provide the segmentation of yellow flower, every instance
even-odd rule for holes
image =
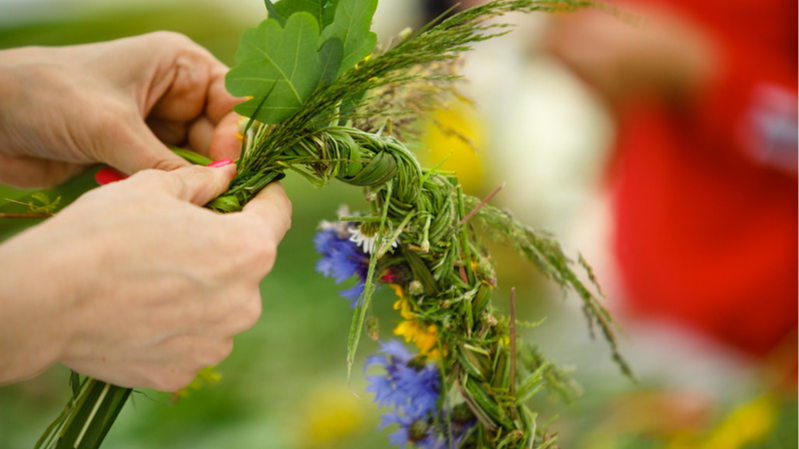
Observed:
[[[399,298],[394,304],[394,309],[400,311],[400,315],[406,320],[402,322],[394,329],[393,333],[398,336],[402,336],[406,342],[414,342],[423,354],[431,359],[435,359],[441,356],[438,346],[438,337],[437,326],[433,324],[426,325],[422,322],[417,320],[417,315],[413,313],[412,305],[405,296],[403,288],[396,284],[389,284]],[[447,349],[444,345],[444,354],[446,355]]]
[[[354,396],[348,388],[335,385],[323,385],[316,388],[308,395],[301,413],[297,413],[298,429],[297,435],[298,440],[296,446],[307,449],[341,447],[342,442],[361,431],[364,426],[368,405]]]
[[[776,425],[778,411],[775,398],[768,395],[764,395],[733,410],[719,426],[715,429],[706,442],[701,447],[705,449],[734,449],[741,448],[764,441]]]
[[[414,342],[421,351],[421,353],[427,356],[431,359],[435,359],[441,356],[438,347],[438,336],[437,327],[431,324],[426,326],[422,323],[417,321],[402,321],[395,329],[393,334],[404,337],[406,342]]]
[[[434,110],[425,124],[425,129],[423,133],[425,146],[429,151],[419,155],[424,165],[432,165],[447,160],[441,166],[441,170],[448,170],[456,173],[466,192],[478,191],[485,181],[487,162],[487,136],[485,120],[465,98],[451,102],[448,107]]]
[[[405,298],[404,291],[403,287],[401,285],[397,284],[389,284],[389,287],[393,289],[395,293],[400,299],[401,300]],[[400,302],[399,301],[394,306],[395,310],[400,308],[396,305]]]
[[[175,400],[179,397],[184,397],[189,396],[191,390],[199,390],[203,388],[203,386],[212,386],[220,382],[221,382],[222,375],[215,371],[216,365],[207,367],[200,370],[194,380],[187,386],[175,393],[173,393],[173,400]]]

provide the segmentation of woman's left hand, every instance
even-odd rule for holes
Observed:
[[[19,187],[50,187],[64,181],[94,163],[106,163],[127,174],[149,168],[171,170],[189,164],[169,150],[166,145],[184,145],[213,159],[237,158],[240,143],[235,136],[238,116],[230,111],[239,100],[225,91],[224,78],[228,68],[206,50],[183,35],[169,32],[158,32],[140,36],[99,43],[56,48],[30,47],[0,51],[0,182]]]

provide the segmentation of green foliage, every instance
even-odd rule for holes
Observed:
[[[265,123],[276,123],[282,121],[298,109],[316,89],[326,71],[333,72],[326,67],[332,66],[339,67],[341,54],[339,47],[335,42],[318,49],[319,24],[311,14],[299,11],[288,18],[283,29],[276,20],[265,20],[256,28],[247,29],[243,34],[240,48],[236,56],[238,64],[226,76],[226,88],[235,96],[250,96],[254,98],[236,106],[235,111],[245,116],[252,116],[259,104],[263,104],[255,119]]]
[[[336,78],[340,76],[361,60],[372,54],[377,41],[377,35],[371,31],[371,21],[377,7],[377,0],[341,0],[335,11],[335,18],[332,24],[324,29],[321,36],[321,41],[326,42],[331,39],[337,39],[343,44],[343,57]]]
[[[84,448],[89,449],[99,447],[119,414],[131,393],[131,389],[116,386],[90,378],[84,378],[78,387],[75,377],[71,376],[73,395],[59,418],[53,422],[35,445],[35,449],[47,448],[64,449]]]
[[[28,195],[29,201],[21,200],[6,199],[8,202],[28,207],[28,212],[32,214],[45,215],[51,215],[58,210],[62,198],[59,196],[52,200],[45,192],[34,192]]]
[[[29,204],[31,212],[36,213],[54,213],[58,208],[61,201],[61,196],[57,197],[53,200],[46,194],[42,192],[36,192],[31,195],[31,197],[40,204]]]
[[[236,112],[264,123],[274,124],[284,121],[299,109],[319,86],[328,84],[373,52],[376,42],[376,35],[370,31],[371,21],[377,6],[377,0],[342,0],[338,2],[319,0],[305,0],[296,2],[265,3],[271,16],[257,27],[246,30],[242,36],[240,48],[236,55],[237,65],[226,76],[226,87],[233,95],[251,97],[248,101],[236,106]]]
[[[598,325],[601,331],[611,347],[613,358],[626,376],[633,378],[632,370],[619,352],[614,330],[615,324],[609,313],[600,302],[601,293],[591,268],[580,255],[578,263],[588,278],[588,287],[582,280],[573,267],[573,262],[566,256],[557,240],[546,234],[535,230],[515,220],[509,212],[503,211],[489,205],[481,205],[478,198],[468,198],[468,205],[473,209],[480,208],[473,219],[483,227],[490,238],[513,247],[519,254],[534,264],[540,272],[566,290],[570,290],[577,294],[583,302],[583,310],[591,326]],[[595,287],[596,294],[590,290],[589,286]]]
[[[336,12],[336,6],[339,0],[283,0],[275,4],[270,0],[265,0],[266,7],[269,13],[269,17],[273,18],[279,22],[281,26],[285,26],[285,23],[288,17],[297,12],[307,12],[314,16],[320,25],[320,29],[323,29],[333,22],[334,16]]]

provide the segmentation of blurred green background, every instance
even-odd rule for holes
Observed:
[[[349,204],[353,210],[365,206],[359,190],[336,184],[318,191],[291,175],[284,182],[294,205],[293,228],[282,243],[275,269],[262,285],[264,312],[257,326],[237,337],[234,353],[216,369],[223,381],[175,401],[170,395],[151,391],[135,394],[106,440],[104,448],[136,448],[385,448],[387,431],[375,432],[380,412],[367,393],[359,367],[355,369],[351,384],[347,385],[345,354],[352,309],[336,293],[341,288],[314,271],[317,256],[311,243],[318,221],[334,218],[338,204]],[[696,359],[661,360],[645,343],[624,342],[629,359],[640,376],[637,384],[624,379],[609,360],[606,344],[591,339],[579,312],[560,292],[551,290],[519,259],[498,247],[494,252],[501,285],[494,298],[504,308],[510,285],[518,288],[521,318],[532,320],[550,316],[542,326],[525,332],[559,363],[576,366],[575,377],[583,384],[586,396],[573,407],[562,405],[541,396],[533,407],[542,411],[542,423],[558,415],[551,428],[559,431],[563,448],[796,448],[796,399],[768,394],[770,384],[756,372],[730,361],[714,367],[695,366]],[[0,2],[0,48],[34,45],[66,45],[118,38],[159,30],[183,32],[215,54],[222,61],[231,65],[241,31],[264,18],[261,2],[194,2],[166,1],[141,3],[73,1],[55,2]],[[0,387],[0,448],[29,448],[69,398],[68,372],[57,365],[33,380]],[[474,193],[484,194],[502,180],[486,159],[475,159],[461,170]],[[384,288],[375,299],[376,314],[381,322],[381,338],[389,338],[397,316],[391,308],[393,297]],[[59,189],[66,201],[95,186],[91,171]],[[0,220],[0,240],[37,222]],[[361,367],[365,356],[375,351],[376,344],[366,338],[355,366]],[[382,1],[414,15],[413,2]],[[16,198],[26,193],[0,186],[0,198]],[[395,23],[396,30],[415,23]]]

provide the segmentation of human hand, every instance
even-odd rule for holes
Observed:
[[[236,158],[240,143],[235,136],[238,116],[230,111],[238,100],[225,91],[224,78],[227,68],[207,51],[184,36],[168,32],[158,32],[140,36],[93,44],[53,48],[31,47],[0,51],[0,182],[19,187],[51,187],[69,178],[94,163],[104,162],[128,174],[147,168],[169,170],[189,165],[164,145],[184,145],[213,159]]]
[[[80,373],[121,386],[175,391],[190,383],[200,369],[221,362],[232,349],[232,336],[253,326],[261,312],[259,282],[273,267],[277,246],[290,225],[291,206],[280,184],[272,184],[246,205],[242,212],[222,215],[200,207],[224,191],[236,172],[232,165],[219,168],[191,167],[168,172],[149,170],[135,174],[128,179],[91,191],[49,220],[0,246],[0,383],[30,377],[57,360]]]
[[[545,48],[611,104],[619,104],[632,97],[649,96],[679,102],[687,99],[706,82],[713,72],[716,63],[714,50],[710,40],[701,29],[687,19],[665,10],[639,10],[633,11],[637,20],[630,22],[603,11],[587,10],[572,14],[557,16],[545,41]]]

